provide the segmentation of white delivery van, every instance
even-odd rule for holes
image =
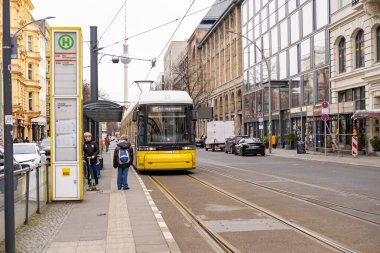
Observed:
[[[205,142],[205,150],[212,149],[210,150],[214,151],[217,149],[224,151],[226,138],[234,135],[234,121],[213,121],[207,123],[207,138]]]

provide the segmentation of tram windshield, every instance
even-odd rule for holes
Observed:
[[[191,126],[192,126],[190,118],[191,111],[189,106],[183,105],[153,105],[148,107],[147,124],[147,144],[155,145],[170,144],[186,144],[191,143],[192,136],[191,131]]]

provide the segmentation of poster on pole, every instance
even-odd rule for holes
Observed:
[[[83,196],[82,133],[82,36],[80,28],[70,27],[52,27],[50,36],[51,40],[50,48],[51,68],[51,76],[50,105],[51,111],[50,115],[51,143],[51,188],[52,200],[81,200]]]

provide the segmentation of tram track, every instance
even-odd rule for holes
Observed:
[[[205,168],[206,167],[200,167],[202,170],[216,174],[220,175],[227,178],[253,185],[260,188],[276,193],[289,197],[295,198],[295,199],[316,205],[342,214],[353,218],[379,226],[380,226],[380,223],[372,220],[367,219],[357,215],[355,215],[346,211],[343,211],[337,208],[349,210],[356,212],[374,216],[380,217],[380,214],[354,208],[326,201],[308,197],[295,193],[283,190],[269,186],[258,183],[250,180],[232,176],[231,175],[214,170]]]
[[[310,239],[315,240],[328,247],[332,249],[338,250],[339,252],[352,253],[358,252],[331,239],[317,233],[292,222],[264,208],[254,204],[232,193],[222,189],[214,185],[196,177],[192,175],[186,175],[186,176],[199,183],[215,191],[224,196],[244,205],[249,208],[260,212],[277,221],[295,231],[301,233],[305,237]],[[212,240],[225,252],[239,252],[239,250],[229,243],[224,239],[217,233],[213,231],[200,219],[184,204],[162,183],[155,176],[149,175],[151,179],[156,185],[165,195],[169,195],[175,203],[181,207],[182,211],[184,211],[199,225],[201,229],[207,233]]]

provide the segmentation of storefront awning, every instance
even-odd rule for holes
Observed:
[[[31,119],[32,124],[33,123],[37,123],[43,125],[41,124],[46,125],[47,122],[45,117],[39,117]]]
[[[366,118],[379,118],[380,116],[380,109],[374,109],[370,110],[357,110],[353,115],[351,118],[355,120],[355,119]]]
[[[99,100],[100,101],[90,102],[86,102],[83,106],[83,112],[84,116],[96,122],[120,122],[122,119],[122,117],[125,107],[111,101]]]

